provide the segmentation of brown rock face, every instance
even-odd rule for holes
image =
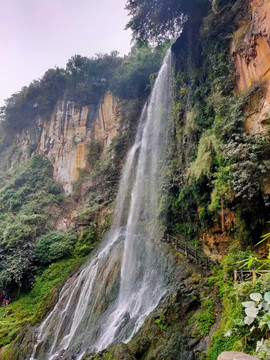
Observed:
[[[254,96],[249,99],[249,103],[246,107],[245,112],[245,117],[244,128],[247,134],[254,135],[260,133],[265,133],[268,131],[270,116],[270,82],[267,82],[264,87],[264,91],[260,94],[256,93]]]
[[[91,169],[92,165],[89,162],[88,157],[90,145],[97,142],[102,156],[118,132],[118,100],[110,93],[106,93],[103,99],[98,106],[92,105],[83,106],[74,101],[63,100],[59,100],[54,110],[49,119],[38,118],[36,124],[30,129],[24,131],[16,136],[15,141],[15,146],[18,151],[11,154],[6,165],[6,169],[10,168],[19,161],[22,163],[30,158],[32,154],[37,151],[52,162],[54,169],[54,178],[63,183],[64,189],[67,195],[72,192],[72,183],[77,180],[80,174],[80,170],[87,168]]]
[[[250,0],[250,9],[251,17],[248,24],[242,24],[239,29],[235,34],[232,43],[231,50],[238,76],[236,87],[239,93],[248,90],[254,83],[264,81],[265,93],[257,102],[255,111],[248,111],[244,126],[247,133],[251,135],[267,132],[270,115],[270,2],[265,0]]]
[[[250,87],[254,82],[264,80],[270,80],[270,45],[269,47],[270,39],[270,5],[269,1],[261,0],[250,0],[251,18],[248,28],[246,25],[242,25],[243,32],[246,29],[246,33],[242,39],[241,51],[237,49],[237,39],[234,39],[232,46],[232,52],[235,57],[235,62],[239,77],[237,85],[239,90],[244,90]]]
[[[254,44],[254,56],[245,56],[245,54],[236,53],[236,67],[239,75],[238,86],[239,90],[245,90],[249,88],[255,82],[263,80],[270,80],[270,53],[269,40],[265,37],[261,35],[257,35],[257,36],[253,38]]]
[[[42,127],[41,136],[39,144],[39,152],[49,159],[52,163],[54,168],[54,177],[63,183],[65,192],[69,195],[72,191],[72,183],[78,179],[81,170],[85,169],[89,165],[88,160],[89,145],[94,141],[98,141],[103,151],[107,149],[111,141],[116,134],[117,130],[117,100],[109,93],[107,93],[98,108],[91,106],[82,106],[73,101],[59,101],[49,121],[42,121]]]
[[[215,224],[215,226],[207,232],[203,233],[202,236],[203,241],[202,245],[204,253],[215,262],[220,262],[224,255],[228,254],[229,247],[233,240],[232,236],[228,231],[233,228],[236,221],[236,218],[234,212],[227,210],[229,209],[224,209],[224,231],[222,231],[221,226],[221,220]]]
[[[228,352],[224,352],[220,354],[217,360],[260,360],[256,358],[246,354],[234,351],[230,351]]]

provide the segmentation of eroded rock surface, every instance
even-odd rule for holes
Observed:
[[[16,136],[15,143],[18,151],[10,155],[10,159],[7,163],[7,168],[11,167],[19,161],[23,162],[29,159],[32,154],[37,151],[52,162],[54,170],[54,178],[63,183],[64,189],[67,195],[71,194],[73,182],[79,179],[80,170],[84,170],[86,167],[91,168],[92,164],[89,163],[88,155],[91,144],[98,146],[101,152],[101,157],[109,147],[112,140],[116,135],[118,130],[118,100],[110,93],[106,93],[102,101],[97,105],[83,105],[75,101],[67,100],[59,100],[51,116],[47,119],[39,118],[30,130],[26,130]]]
[[[97,108],[94,105],[82,106],[73,101],[59,101],[49,121],[43,123],[43,127],[39,147],[39,152],[49,159],[53,163],[54,169],[54,178],[62,182],[66,193],[69,194],[72,192],[72,183],[78,179],[81,170],[85,169],[88,164],[88,159],[89,145],[95,141],[99,143],[103,151],[107,149],[116,133],[117,129],[117,100],[109,93],[105,95],[104,99]]]
[[[270,2],[262,0],[250,0],[250,19],[248,19],[240,25],[238,30],[235,32],[232,43],[231,50],[235,65],[238,75],[236,84],[236,88],[239,93],[246,91],[256,83],[264,81],[264,93],[260,98],[256,99],[256,109],[247,109],[246,120],[244,126],[247,133],[251,135],[267,132],[270,115]]]

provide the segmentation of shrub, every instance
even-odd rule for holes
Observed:
[[[199,331],[202,336],[208,334],[212,325],[214,324],[215,318],[214,311],[215,307],[215,303],[212,299],[208,299],[210,300],[205,301],[202,306],[203,311],[196,316],[196,321],[198,325],[199,329]]]
[[[96,223],[92,223],[87,229],[85,229],[83,233],[79,236],[78,240],[75,245],[74,250],[74,255],[81,257],[88,255],[96,246],[98,242],[97,224]]]
[[[0,188],[0,286],[9,289],[13,289],[17,286],[21,287],[23,284],[26,289],[31,284],[36,267],[34,260],[34,248],[38,238],[50,230],[50,222],[52,216],[51,206],[57,207],[63,201],[63,191],[62,186],[54,181],[52,177],[53,173],[51,163],[37,154],[22,168],[15,169],[9,175],[9,179],[7,179],[5,185]],[[63,254],[68,252],[68,248],[62,248],[54,251],[58,258]]]
[[[111,88],[116,95],[123,99],[129,99],[139,97],[144,97],[150,93],[151,87],[150,75],[154,73],[158,72],[164,56],[164,47],[157,48],[156,50],[152,50],[151,48],[146,46],[142,47],[135,45],[132,49],[130,55],[123,62],[115,74],[113,79]]]
[[[51,232],[47,234],[42,236],[39,241],[35,247],[35,255],[38,261],[42,264],[47,264],[67,256],[71,255],[74,243],[76,242],[77,234],[73,231],[69,231],[68,233],[60,232]]]

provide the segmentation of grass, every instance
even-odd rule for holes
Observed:
[[[42,320],[52,305],[53,299],[57,294],[57,285],[64,281],[68,274],[78,268],[82,263],[84,259],[63,259],[51,265],[35,278],[35,284],[32,289],[28,294],[21,294],[18,300],[16,300],[6,307],[0,307],[0,347],[7,345],[15,339],[19,332],[27,324],[34,325]]]

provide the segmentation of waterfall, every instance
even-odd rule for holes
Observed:
[[[169,49],[163,62],[148,102],[144,107],[140,119],[134,144],[127,155],[126,161],[124,166],[117,196],[112,229],[107,234],[100,247],[83,269],[68,280],[61,290],[57,304],[41,325],[38,331],[37,341],[30,360],[81,359],[85,353],[97,352],[108,347],[112,343],[121,341],[127,343],[142,325],[145,319],[156,307],[168,290],[168,286],[165,276],[165,263],[161,245],[158,240],[158,208],[162,195],[161,180],[165,159],[168,125],[170,113],[171,83],[171,53]]]

